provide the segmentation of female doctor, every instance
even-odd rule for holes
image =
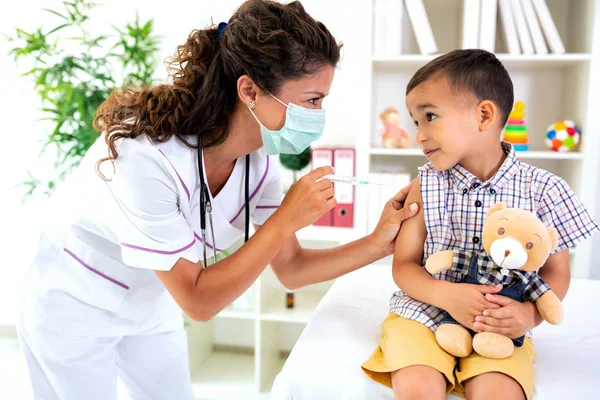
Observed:
[[[19,331],[36,399],[85,400],[116,400],[117,375],[121,377],[134,399],[193,399],[181,310],[196,321],[208,321],[247,290],[269,264],[283,285],[291,289],[339,277],[392,253],[400,222],[417,211],[402,208],[406,189],[385,205],[379,225],[371,235],[341,247],[327,250],[305,250],[299,245],[294,232],[310,224],[335,205],[333,187],[325,175],[334,172],[329,166],[316,169],[295,183],[283,199],[280,180],[272,154],[301,152],[322,135],[325,119],[322,101],[329,91],[341,49],[325,26],[308,15],[298,1],[287,5],[261,0],[246,1],[227,23],[205,30],[195,30],[178,49],[171,64],[172,83],[146,89],[115,92],[100,106],[95,123],[102,134],[64,186],[52,196],[37,255],[25,280]],[[215,263],[214,256],[245,234],[247,242],[232,255]],[[258,231],[247,239],[250,222]]]

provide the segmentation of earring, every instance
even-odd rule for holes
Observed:
[[[255,102],[253,101],[251,101],[248,105],[249,108],[252,109],[255,107]]]

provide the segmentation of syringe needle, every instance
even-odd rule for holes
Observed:
[[[345,176],[330,174],[332,175],[326,175],[323,177],[330,180],[333,182],[340,183],[344,183],[354,185],[368,185],[391,186],[387,184],[371,182],[366,180],[359,179],[355,177],[349,176]]]

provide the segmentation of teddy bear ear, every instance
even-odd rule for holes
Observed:
[[[490,207],[489,210],[487,212],[486,217],[488,217],[495,212],[498,211],[506,209],[506,205],[504,203],[500,202],[499,202]]]
[[[551,239],[551,243],[552,251],[558,246],[558,233],[556,229],[551,227],[548,227],[547,230],[549,234]]]

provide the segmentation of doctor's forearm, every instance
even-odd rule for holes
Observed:
[[[294,289],[308,285],[322,282],[337,278],[349,272],[356,270],[382,258],[384,254],[373,246],[369,237],[365,237],[356,241],[337,247],[330,249],[317,250],[311,249],[300,249],[287,267],[284,275],[282,281],[287,288]]]
[[[228,257],[205,269],[199,270],[194,290],[193,315],[189,315],[194,319],[205,321],[211,319],[245,292],[256,280],[264,270],[286,239],[286,235],[274,224],[266,224],[253,235],[246,244]]]

